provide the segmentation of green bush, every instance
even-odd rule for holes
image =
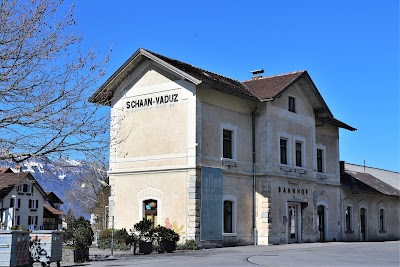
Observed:
[[[128,233],[125,228],[121,229],[114,229],[114,249],[117,250],[129,250],[131,246],[130,237]],[[99,232],[98,247],[100,249],[111,249],[112,233],[112,229],[104,229]]]
[[[71,220],[67,226],[67,228],[63,228],[63,236],[64,242],[72,246],[76,249],[80,249],[84,250],[88,249],[94,239],[94,234],[91,228],[90,222],[82,217],[80,217],[76,220]]]
[[[199,247],[194,240],[190,240],[186,239],[185,241],[177,245],[177,250],[195,250],[199,249]]]
[[[110,238],[111,240],[112,234],[112,229],[108,229],[109,228],[105,229],[102,229],[99,233],[99,239],[105,239]]]
[[[158,240],[161,241],[170,241],[175,242],[179,241],[180,238],[178,233],[177,233],[172,229],[167,228],[163,226],[158,225],[156,229],[155,230],[155,234]]]

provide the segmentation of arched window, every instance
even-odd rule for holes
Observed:
[[[148,199],[143,201],[143,205],[144,215],[143,217],[147,219],[152,221],[155,227],[158,225],[157,206],[157,200],[152,199]]]
[[[384,208],[380,208],[379,211],[379,232],[386,232],[386,213]]]

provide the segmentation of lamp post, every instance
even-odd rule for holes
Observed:
[[[114,216],[112,216],[112,232],[111,247],[111,257],[113,257],[114,243]]]
[[[104,209],[104,216],[103,225],[103,229],[107,229],[107,210],[109,207],[110,206],[105,206]]]

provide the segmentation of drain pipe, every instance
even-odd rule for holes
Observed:
[[[255,136],[255,119],[257,106],[252,114],[252,162],[253,182],[253,231],[253,235],[254,245],[257,245],[257,235],[256,216],[256,165]]]

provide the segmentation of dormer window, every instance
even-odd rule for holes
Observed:
[[[296,112],[295,101],[295,97],[289,96],[288,99],[288,110],[292,112]]]

